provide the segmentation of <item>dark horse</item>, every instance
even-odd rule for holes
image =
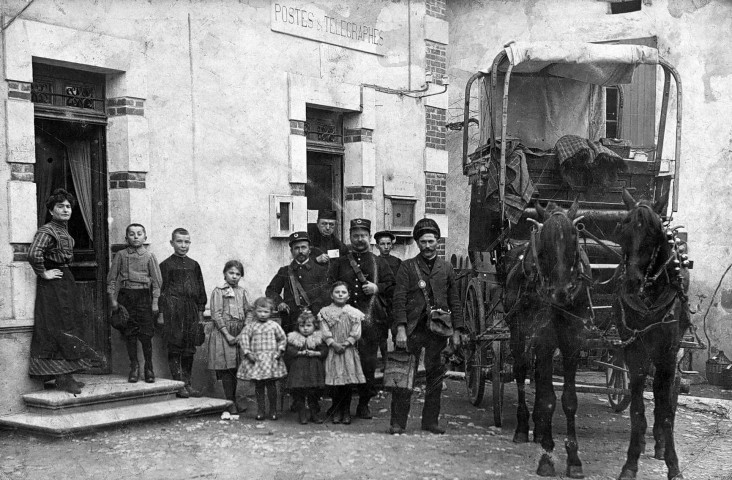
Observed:
[[[544,451],[538,465],[537,474],[543,476],[556,476],[552,455],[554,447],[552,432],[552,419],[556,401],[552,381],[553,359],[555,351],[559,348],[563,361],[564,388],[562,396],[562,406],[567,420],[567,437],[565,445],[568,456],[566,474],[570,478],[583,478],[575,430],[575,418],[577,407],[575,376],[586,323],[591,317],[591,305],[588,289],[591,282],[591,272],[589,262],[578,241],[578,233],[575,227],[578,205],[577,201],[566,211],[550,202],[545,210],[537,204],[541,223],[531,220],[535,223],[529,244],[521,250],[507,276],[505,293],[506,321],[510,330],[510,343],[514,361],[514,372],[518,390],[518,421],[513,442],[528,442],[529,430],[529,413],[525,397],[525,381],[528,369],[534,358],[536,394],[533,416],[534,426],[534,441],[541,444]]]
[[[645,446],[644,436],[647,427],[643,392],[650,365],[655,367],[653,378],[655,456],[664,459],[667,466],[669,479],[682,479],[675,449],[673,432],[677,397],[676,378],[677,357],[681,337],[689,326],[690,319],[683,275],[684,262],[675,245],[673,231],[664,226],[661,216],[668,200],[668,193],[654,204],[644,200],[637,201],[625,190],[622,197],[628,209],[627,215],[619,226],[619,240],[623,255],[614,303],[615,321],[621,340],[630,377],[631,403],[630,407],[631,437],[626,461],[619,476],[620,480],[636,479],[638,459]]]

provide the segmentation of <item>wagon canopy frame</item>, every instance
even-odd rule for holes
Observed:
[[[663,148],[669,102],[671,79],[675,81],[676,95],[676,119],[672,207],[672,213],[678,210],[679,174],[681,145],[682,87],[679,75],[675,68],[660,56],[656,48],[638,45],[602,44],[567,42],[510,42],[496,56],[490,66],[472,75],[466,84],[463,126],[463,143],[462,160],[463,172],[467,173],[471,87],[475,80],[490,76],[490,89],[487,88],[489,113],[492,120],[495,110],[494,106],[498,91],[498,75],[504,75],[501,117],[501,139],[507,139],[509,86],[512,75],[562,78],[599,86],[613,86],[631,83],[636,66],[647,64],[660,66],[664,74],[663,93],[657,135],[655,158],[662,159]],[[506,157],[506,142],[501,140],[500,153],[499,200],[502,226],[505,221]],[[496,145],[495,130],[491,122],[490,137],[491,145]]]

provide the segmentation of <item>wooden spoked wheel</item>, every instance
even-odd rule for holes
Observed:
[[[492,341],[493,364],[491,370],[492,393],[493,413],[495,426],[500,428],[502,425],[503,399],[504,393],[504,385],[502,367],[505,357],[502,347],[505,342],[499,341]]]
[[[611,389],[622,389],[627,391],[629,387],[629,374],[622,354],[614,353],[609,362],[616,366],[621,367],[623,370],[607,367],[606,372],[606,386]],[[629,405],[631,401],[631,395],[614,391],[608,392],[608,398],[612,409],[618,413],[624,411]]]
[[[486,375],[484,370],[487,360],[486,350],[476,338],[481,332],[484,309],[483,303],[475,284],[471,283],[467,290],[464,308],[466,335],[462,344],[466,385],[470,401],[475,406],[479,406],[483,399],[485,388]]]

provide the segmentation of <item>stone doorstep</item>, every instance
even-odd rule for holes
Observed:
[[[60,390],[46,390],[25,394],[21,397],[30,411],[37,412],[42,412],[46,415],[53,413],[62,413],[71,409],[82,411],[88,411],[101,405],[116,405],[149,403],[173,398],[176,391],[183,387],[183,382],[166,379],[156,379],[155,383],[148,384],[143,381],[135,383],[128,383],[126,377],[115,375],[79,375],[75,378],[86,383],[80,394],[76,395]]]
[[[50,414],[28,412],[0,417],[0,428],[24,431],[25,432],[60,437],[112,427],[117,427],[137,422],[177,417],[202,415],[222,412],[230,406],[231,402],[226,399],[204,398],[175,399],[170,401],[148,403],[140,405],[111,406],[87,412],[72,409],[60,414]]]

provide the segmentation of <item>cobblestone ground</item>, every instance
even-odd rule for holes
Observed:
[[[388,395],[375,402],[375,420],[356,420],[349,426],[327,424],[300,426],[289,411],[277,422],[254,422],[251,411],[236,422],[211,416],[132,425],[124,428],[64,439],[53,439],[0,431],[0,480],[13,479],[232,479],[236,478],[289,480],[324,479],[522,479],[539,478],[534,474],[540,451],[535,444],[515,444],[511,442],[515,419],[515,387],[506,385],[504,429],[494,428],[489,394],[481,409],[467,403],[463,382],[448,379],[442,420],[449,432],[444,436],[420,433],[418,416],[412,418],[406,435],[391,436],[384,433],[388,427]],[[683,396],[677,415],[676,437],[682,469],[687,479],[732,479],[732,424],[728,410],[732,403],[725,400],[700,400]],[[585,474],[588,479],[615,479],[624,461],[629,433],[629,415],[613,413],[602,394],[580,394],[580,412],[577,420],[580,445]],[[665,465],[645,453],[641,458],[639,479],[666,479]],[[554,416],[557,466],[563,474],[566,457],[563,450],[564,418],[559,405]],[[422,399],[414,396],[412,414],[419,414]],[[652,403],[647,401],[649,426],[652,422]],[[652,453],[652,439],[647,436],[648,451]]]

